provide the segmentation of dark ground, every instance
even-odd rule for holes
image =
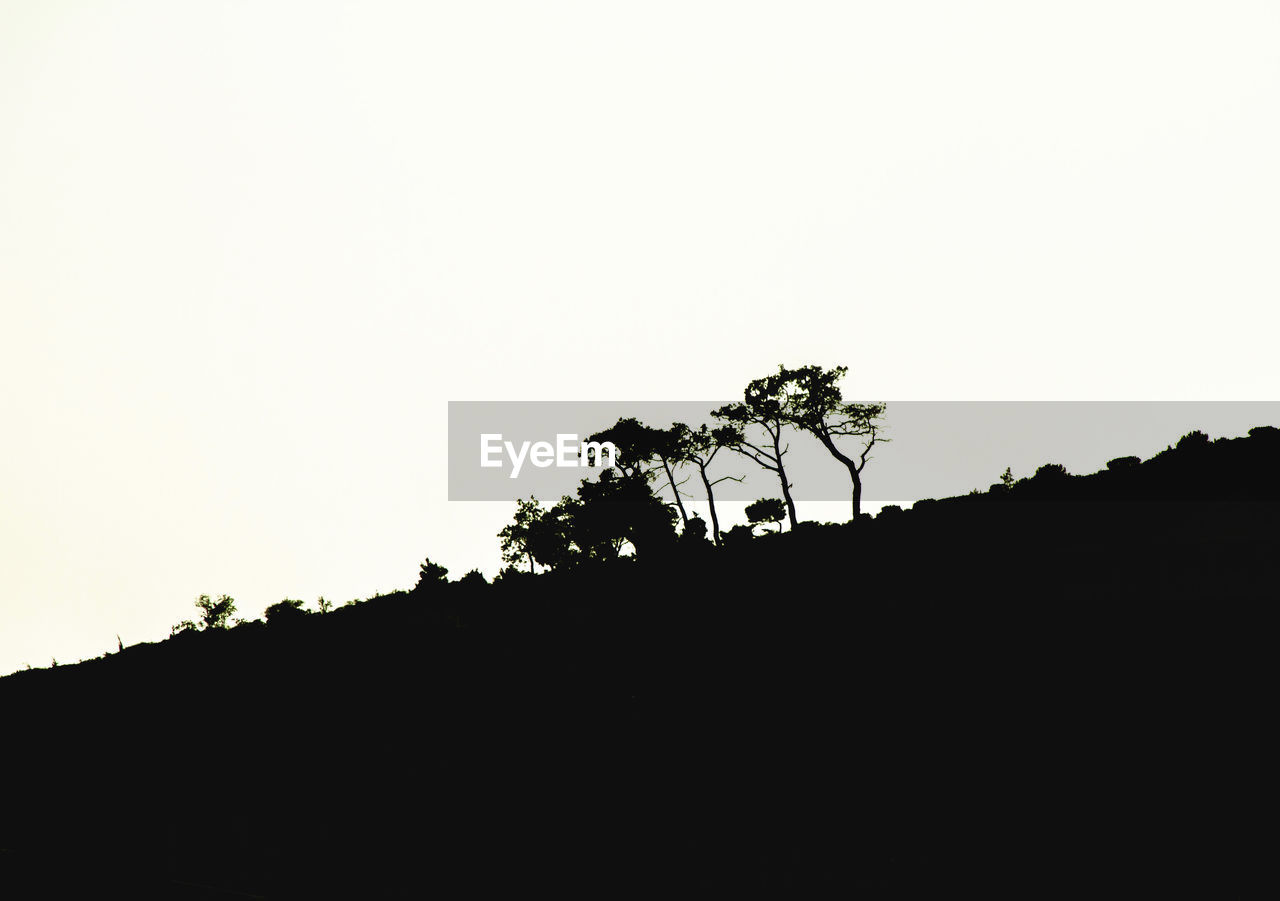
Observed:
[[[865,895],[1207,892],[1222,897],[1269,880],[1273,610],[1280,588],[1275,438],[1263,435],[1143,464],[1144,476],[1109,474],[930,504],[844,526],[810,526],[724,550],[693,550],[591,570],[400,594],[290,622],[187,635],[73,666],[19,673],[0,681],[4,776],[0,823],[0,894],[27,898],[123,892],[134,897],[413,897],[516,889],[579,896],[837,891]]]

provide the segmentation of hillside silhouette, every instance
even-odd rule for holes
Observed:
[[[1266,857],[1252,808],[1262,796],[1268,615],[1280,592],[1280,430],[1261,426],[1243,438],[1211,440],[1195,432],[1149,460],[1119,457],[1101,472],[1077,477],[1049,463],[1032,477],[835,525],[804,523],[780,532],[784,508],[765,513],[763,534],[730,529],[719,547],[688,525],[677,540],[534,574],[512,568],[491,584],[475,574],[453,582],[428,560],[418,587],[314,615],[285,600],[268,621],[180,633],[73,666],[25,671],[0,679],[6,785],[0,816],[0,881],[49,894],[120,891],[132,897],[416,897],[517,889],[603,897],[732,891],[770,894],[834,890],[876,896],[914,896],[958,889],[1025,894],[1103,886],[1117,890],[1211,889],[1217,896],[1254,882]]]

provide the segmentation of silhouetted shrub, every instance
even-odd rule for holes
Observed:
[[[782,499],[772,498],[762,498],[748,505],[745,509],[745,514],[752,525],[763,525],[769,523],[776,523],[778,531],[781,531],[781,521],[787,514],[786,508]]]
[[[1186,434],[1180,438],[1175,446],[1175,450],[1185,450],[1203,447],[1209,445],[1209,437],[1204,431],[1196,430]]]
[[[1254,438],[1275,438],[1280,437],[1280,428],[1273,426],[1265,425],[1251,428],[1248,432],[1249,437]]]
[[[1032,479],[1039,481],[1053,481],[1067,478],[1069,474],[1065,467],[1061,464],[1057,463],[1051,463],[1040,466],[1036,471]]]
[[[489,584],[481,571],[477,569],[473,569],[461,577],[458,581],[459,585],[474,587],[483,586]]]
[[[501,569],[495,576],[493,583],[494,585],[518,582],[524,579],[532,580],[537,578],[536,574],[530,572],[522,569],[514,565],[510,565]]]
[[[1138,466],[1141,462],[1141,458],[1134,456],[1126,456],[1113,459],[1106,463],[1108,470],[1120,470],[1129,469]]]
[[[687,546],[700,546],[708,543],[707,535],[708,529],[706,522],[699,516],[694,513],[689,519],[679,538],[681,544]]]
[[[722,542],[725,547],[738,547],[746,544],[750,542],[755,535],[751,527],[747,525],[738,524],[722,534]]]
[[[419,579],[415,587],[415,591],[420,591],[430,586],[446,584],[448,569],[431,561],[428,557],[420,566],[420,572]]]
[[[273,624],[295,620],[307,615],[307,611],[302,609],[303,602],[301,600],[285,599],[266,607],[265,616],[268,623]]]

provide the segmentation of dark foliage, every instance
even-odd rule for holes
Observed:
[[[433,562],[428,558],[420,565],[418,582],[415,587],[415,591],[425,591],[446,584],[447,580],[448,569]]]
[[[300,600],[285,599],[267,607],[265,611],[266,621],[270,624],[277,624],[294,621],[300,617],[307,615],[307,611],[302,609],[304,603]]]
[[[486,585],[488,583],[482,572],[477,569],[472,569],[462,576],[458,581],[461,586],[472,588],[477,588]]]
[[[769,523],[776,524],[777,530],[781,532],[781,522],[787,514],[785,505],[781,499],[772,498],[758,500],[748,505],[745,509],[745,514],[752,525],[759,525]]]

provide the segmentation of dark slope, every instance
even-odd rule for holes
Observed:
[[[1038,894],[1066,886],[1145,890],[1197,886],[1220,892],[1263,873],[1263,837],[1248,814],[1262,790],[1270,611],[1278,596],[1277,438],[1261,431],[1248,439],[1188,444],[1148,462],[1086,477],[1044,475],[1004,491],[934,502],[845,526],[810,526],[725,549],[693,548],[618,566],[392,596],[279,625],[254,624],[136,647],[91,662],[0,679],[6,781],[0,815],[0,877],[62,892],[123,886],[136,897],[223,897],[197,885],[274,897],[382,897],[501,888],[603,896],[717,890],[774,892],[823,889],[909,895],[965,888]]]

